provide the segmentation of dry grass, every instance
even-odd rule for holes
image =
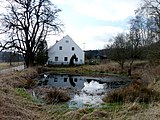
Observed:
[[[53,104],[61,102],[67,102],[70,98],[68,94],[64,91],[63,90],[54,88],[55,89],[52,89],[46,93],[45,97],[44,98],[47,102],[49,104]]]
[[[108,119],[117,120],[143,120],[160,119],[160,113],[159,109],[160,105],[160,93],[159,95],[160,89],[160,65],[155,66],[151,66],[145,61],[136,61],[133,66],[132,77],[135,81],[134,83],[125,89],[118,89],[118,90],[106,95],[107,97],[104,98],[104,101],[109,102],[113,102],[110,104],[115,104],[115,102],[123,102],[123,104],[119,105],[107,106],[106,108],[100,109],[93,109],[93,110],[89,112],[85,109],[83,113],[79,112],[78,110],[70,111],[67,112],[63,115],[58,115],[60,120],[91,120],[89,119],[96,120],[104,120]],[[119,74],[121,71],[119,65],[113,62],[110,62],[110,63],[98,65],[88,65],[77,67],[71,68],[67,67],[55,68],[54,67],[55,71],[58,70],[58,72],[64,71],[64,72],[68,71],[71,73],[86,74],[95,76],[98,75],[102,76],[102,75],[98,73],[110,73]],[[126,72],[128,67],[126,64],[124,71],[125,72]],[[109,74],[105,74],[103,75],[107,75]]]
[[[146,68],[144,68],[143,75],[142,74],[142,79],[152,86],[154,84],[160,80],[160,65],[154,66],[148,66],[150,65],[146,66]]]
[[[10,68],[16,66],[24,64],[22,63],[24,62],[12,62],[12,65],[9,64],[11,63],[4,62],[0,62],[0,70]]]
[[[90,65],[84,66],[84,69],[88,70],[92,70],[92,71],[104,73],[104,72],[109,73],[115,73],[115,74],[120,72],[120,68],[118,64],[113,62],[111,62],[107,64],[94,65]]]
[[[107,75],[127,75],[128,67],[129,69],[128,63],[125,64],[125,67],[123,71],[121,69],[118,63],[111,61],[104,64],[104,63],[97,65],[86,65],[74,67],[60,66],[61,67],[57,66],[53,67],[48,67],[44,68],[48,71],[51,71],[53,73],[69,73],[82,75],[97,76],[103,77],[103,76],[105,77]],[[141,76],[141,72],[144,68],[144,66],[148,63],[145,61],[135,61],[135,63],[133,65],[133,71],[132,71],[134,76]]]
[[[59,120],[72,120],[70,119],[75,120],[105,120],[109,119],[110,116],[108,112],[107,114],[107,112],[103,110],[97,109],[94,110],[94,109],[90,111],[89,111],[86,109],[80,109],[76,110],[67,112],[63,115],[62,114],[62,118]]]
[[[47,67],[45,68],[46,70],[51,72],[52,73],[56,74],[57,72],[57,74],[60,73],[64,73],[75,74],[82,75],[97,76],[104,76],[109,75],[118,74],[122,71],[121,70],[118,64],[114,62],[110,62],[106,64],[94,65],[88,65],[73,67],[56,67],[58,66],[52,67]]]
[[[134,82],[130,85],[127,87],[115,90],[111,92],[106,94],[106,95],[103,99],[103,101],[108,102],[114,103],[115,102],[129,103],[132,102],[149,103],[156,102],[160,100],[160,93],[150,88],[149,88],[142,86],[142,84],[138,81],[136,81]]]
[[[4,74],[0,74],[1,78],[0,80],[1,86],[5,87],[9,86],[7,87],[15,87],[13,88],[18,87],[27,87],[28,84],[30,87],[31,83],[31,79],[35,78],[37,75],[37,71],[32,68],[29,68],[31,69],[27,69],[22,71],[13,72]]]
[[[26,86],[27,80],[35,76],[37,72],[33,69],[29,69],[24,71],[19,72],[2,74],[0,76],[1,76],[0,81],[0,119],[5,120],[26,120],[37,119],[41,120],[45,119],[46,115],[44,113],[42,116],[41,112],[36,104],[34,104],[30,101],[29,101],[15,93],[15,88],[22,86],[20,87]]]
[[[2,98],[1,103],[0,110],[0,114],[1,116],[2,114],[1,119],[5,120],[6,119],[10,120],[9,119],[15,120],[20,119],[25,119],[25,120],[37,118],[37,119],[39,118],[37,113],[32,111],[32,110],[27,109],[27,108],[21,100],[17,100],[17,98],[14,96],[12,96],[8,94],[9,95],[5,95],[1,96],[1,100]],[[24,98],[20,98],[18,99],[23,99]]]
[[[117,120],[145,120],[160,119],[160,109],[159,111],[160,104],[159,97],[160,87],[160,82],[159,78],[160,74],[160,66],[153,67],[147,66],[142,65],[138,63],[138,65],[135,65],[133,72],[135,76],[134,78],[137,79],[142,78],[125,89],[122,89],[117,92],[110,94],[111,96],[109,100],[106,96],[106,101],[115,102],[120,101],[125,103],[120,105],[115,105],[112,103],[110,103],[114,105],[104,108],[91,108],[75,109],[61,108],[60,105],[38,104],[34,103],[15,93],[15,89],[18,87],[24,88],[28,86],[29,88],[35,83],[31,80],[40,72],[42,72],[42,68],[40,67],[36,69],[30,69],[18,72],[9,73],[0,75],[0,119],[5,120],[47,120],[110,120],[108,119]],[[86,66],[82,66],[70,68],[54,68],[55,71],[59,72],[64,71],[64,72],[68,71],[71,73],[84,73],[89,72],[89,74],[93,73],[96,74],[96,72],[103,73],[103,72],[107,73],[119,73],[120,69],[118,65],[114,63],[107,64]],[[66,95],[67,91],[55,89],[41,88],[34,92],[36,93],[43,94],[45,99],[48,100],[48,103],[54,103],[59,102],[63,97],[62,101],[69,98],[60,95]],[[144,86],[143,82],[146,82],[147,87],[141,87]]]
[[[70,98],[69,94],[72,90],[70,92],[70,89],[64,88],[55,88],[47,86],[41,86],[37,87],[31,90],[34,91],[36,95],[39,99],[43,100],[48,104],[55,104],[65,102],[67,102]]]

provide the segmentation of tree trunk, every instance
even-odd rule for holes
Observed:
[[[9,60],[10,66],[12,66],[12,53],[10,51],[9,55],[10,53]]]
[[[120,61],[119,64],[121,68],[121,72],[123,72],[124,66],[124,61]]]
[[[34,53],[29,53],[27,54],[26,52],[25,59],[25,63],[27,68],[28,68],[34,65]]]
[[[133,61],[132,59],[129,65],[128,74],[128,76],[130,76],[132,75],[132,69]]]

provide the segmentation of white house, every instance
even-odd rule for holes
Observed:
[[[69,64],[72,56],[73,59],[73,55],[75,57],[76,55],[76,59],[73,60],[74,64],[84,64],[84,53],[82,49],[71,39],[73,38],[71,38],[67,35],[60,40],[61,41],[56,41],[56,42],[53,46],[49,48],[48,53],[49,58],[48,60],[48,64],[58,65],[65,64]]]

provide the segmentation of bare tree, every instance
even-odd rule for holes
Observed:
[[[141,47],[146,44],[145,41],[145,29],[144,27],[142,18],[140,16],[136,16],[136,17],[130,20],[130,30],[129,32],[131,33],[127,34],[127,44],[126,42],[128,59],[129,64],[128,75],[131,76],[132,68],[133,63],[135,59],[139,58],[140,54],[141,56],[140,52],[141,54],[140,47]]]
[[[111,46],[110,50],[111,52],[111,56],[110,54],[111,59],[115,61],[120,65],[122,70],[124,69],[124,63],[126,62],[127,56],[126,51],[127,53],[126,48],[126,36],[122,33],[120,34],[119,34],[116,36],[115,36],[113,40],[114,40],[114,42]]]
[[[7,3],[7,7],[5,7],[7,12],[0,15],[0,21],[2,28],[0,33],[4,33],[8,34],[8,39],[2,43],[0,43],[0,46],[4,49],[14,48],[19,53],[23,54],[25,62],[27,66],[28,67],[33,65],[36,53],[37,53],[41,43],[45,41],[47,36],[48,35],[52,32],[54,34],[56,34],[62,31],[61,29],[62,25],[58,15],[61,10],[56,7],[55,5],[50,2],[50,0],[6,0],[8,4]]]
[[[160,37],[160,1],[158,0],[142,0],[143,3],[141,7],[136,10],[136,13],[140,15],[142,15],[147,19],[147,23],[148,23],[146,27],[146,28],[150,30],[150,33],[152,33],[152,36],[151,36],[153,40],[153,37],[156,38],[154,39],[159,41]]]
[[[150,43],[146,45],[148,45],[148,49],[147,51],[148,55],[148,59],[152,62],[154,63],[155,61],[159,61],[160,57],[159,59],[160,53],[159,54],[160,46],[160,1],[158,0],[142,0],[143,3],[141,7],[136,10],[136,14],[140,15],[141,16],[145,16],[143,17],[147,20],[146,25],[144,29],[145,31],[146,29],[145,35],[146,33],[146,42]]]

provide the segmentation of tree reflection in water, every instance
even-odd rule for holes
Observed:
[[[48,75],[45,79],[43,75],[38,78],[39,80],[39,84],[37,85],[47,85],[53,87],[63,87],[70,88],[74,90],[78,90],[80,92],[75,92],[73,98],[70,100],[69,105],[71,105],[71,108],[76,101],[76,106],[73,107],[83,106],[83,104],[90,104],[94,105],[102,103],[101,97],[108,91],[110,91],[117,88],[124,87],[130,84],[132,80],[116,77],[99,78],[91,77],[78,76],[70,75]],[[72,103],[73,101],[73,105]]]

